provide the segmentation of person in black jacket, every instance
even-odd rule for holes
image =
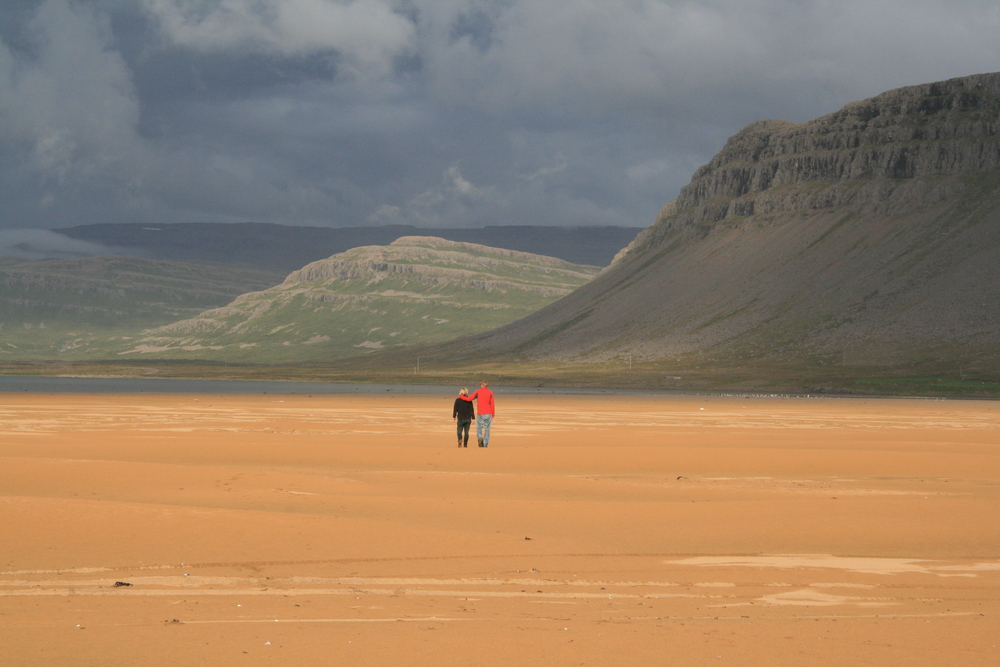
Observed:
[[[456,398],[453,409],[453,418],[456,422],[457,426],[458,447],[467,447],[471,423],[475,418],[473,403],[466,399]],[[463,388],[459,391],[460,396],[468,396],[468,388]]]

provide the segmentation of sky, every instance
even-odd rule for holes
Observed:
[[[644,227],[730,136],[750,122],[771,117],[803,122],[892,88],[1000,69],[1000,4],[989,0],[3,0],[0,10],[0,233],[4,239],[54,236],[45,230],[93,223],[256,222],[339,227],[390,224],[444,227],[499,225],[615,225]]]

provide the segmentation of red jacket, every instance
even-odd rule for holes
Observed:
[[[495,405],[493,392],[486,388],[480,388],[471,394],[466,400],[478,399],[477,410],[480,415],[488,414],[495,417]]]

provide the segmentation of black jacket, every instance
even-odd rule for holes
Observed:
[[[457,417],[461,421],[472,421],[475,417],[475,413],[473,403],[470,401],[464,400],[461,398],[456,398],[453,410],[453,417]]]

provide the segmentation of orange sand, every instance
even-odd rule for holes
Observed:
[[[1000,403],[939,401],[509,396],[500,393],[491,448],[455,448],[450,396],[3,395],[0,420],[0,665],[769,665],[1000,665]]]

